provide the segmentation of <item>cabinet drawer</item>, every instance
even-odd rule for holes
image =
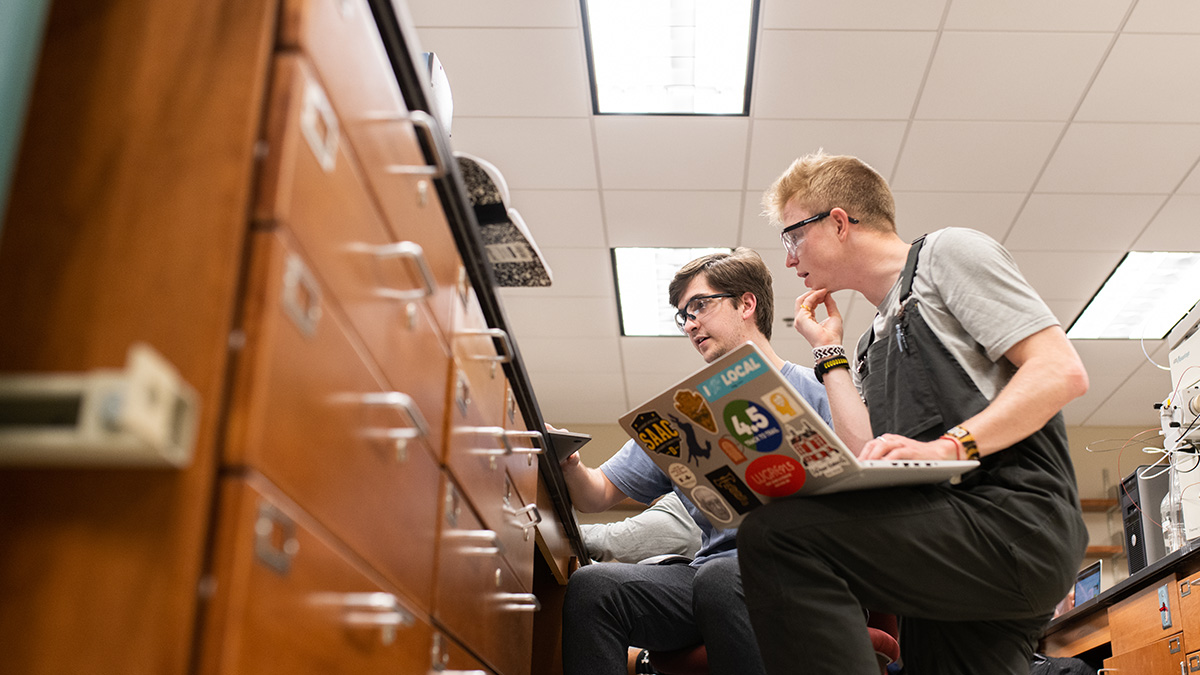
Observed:
[[[1112,651],[1114,655],[1143,647],[1182,630],[1183,620],[1180,614],[1179,587],[1173,574],[1152,584],[1108,609]],[[1167,620],[1161,610],[1165,604]]]
[[[1177,634],[1122,653],[1117,653],[1104,661],[1104,668],[1119,674],[1132,675],[1173,675],[1177,673],[1187,673],[1182,634]]]
[[[445,480],[441,537],[439,542],[437,587],[435,592],[434,617],[438,622],[503,675],[529,674],[532,646],[533,614],[540,606],[534,596],[520,586],[500,554],[496,534],[484,526],[448,475]]]
[[[231,464],[255,467],[372,565],[426,608],[430,601],[436,533],[438,465],[421,440],[403,441],[414,433],[402,393],[386,389],[348,337],[335,314],[324,301],[322,289],[306,271],[303,259],[288,247],[282,233],[257,233],[252,243],[251,278],[245,318],[246,345],[236,371],[226,460]]]
[[[312,262],[315,273],[336,300],[391,385],[409,392],[428,423],[430,445],[440,452],[443,430],[438,418],[445,404],[450,352],[430,320],[428,307],[422,298],[434,287],[423,251],[411,241],[396,241],[383,223],[358,172],[354,158],[341,140],[338,121],[325,104],[323,90],[304,61],[292,54],[277,58],[268,137],[270,156],[264,168],[257,206],[257,220],[282,227],[293,234],[300,248]],[[310,139],[315,133],[321,140],[314,144]]]
[[[427,671],[431,664],[432,630],[427,618],[408,604],[369,571],[358,567],[301,511],[256,475],[245,480],[228,477],[221,486],[213,578],[216,593],[206,608],[199,672],[205,675],[287,675],[310,672],[361,674]]]
[[[533,499],[537,493],[538,465],[545,455],[544,447],[545,439],[543,435],[530,435],[516,402],[511,383],[506,379],[505,384],[504,411],[502,423],[506,429],[518,433],[510,435],[510,444],[519,451],[507,458],[507,469],[518,491],[522,495]]]

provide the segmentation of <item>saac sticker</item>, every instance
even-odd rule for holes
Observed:
[[[680,444],[679,432],[667,421],[663,419],[654,411],[647,411],[637,416],[633,421],[633,427],[641,444],[646,450],[678,458],[680,454]]]
[[[752,401],[735,400],[726,405],[723,415],[726,427],[731,430],[737,440],[748,449],[760,452],[772,452],[780,447],[783,435],[778,422],[764,407]]]
[[[707,474],[706,477],[732,507],[740,514],[744,515],[754,508],[762,505],[759,500],[730,467],[724,466]]]
[[[795,459],[786,455],[768,455],[756,459],[749,464],[746,470],[746,481],[754,491],[772,498],[785,497],[793,494],[802,488],[806,480],[805,468]]]
[[[820,477],[829,477],[838,475],[845,470],[848,460],[828,443],[812,426],[805,422],[798,429],[788,426],[787,431],[788,441],[800,459],[808,473]]]
[[[734,514],[719,494],[708,486],[699,485],[689,495],[690,500],[698,507],[711,519],[721,523],[727,523],[733,520]]]

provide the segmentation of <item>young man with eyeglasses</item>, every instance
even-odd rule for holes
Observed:
[[[564,606],[563,657],[565,675],[622,675],[627,672],[626,649],[630,645],[656,651],[681,649],[704,643],[711,672],[718,675],[756,675],[764,672],[742,597],[736,554],[736,530],[717,530],[632,439],[598,469],[582,465],[576,453],[562,462],[562,469],[574,506],[585,513],[607,510],[628,496],[645,504],[674,489],[702,532],[702,546],[692,564],[647,565],[606,563],[583,566],[570,577]],[[828,401],[812,370],[789,363],[777,356],[769,342],[774,318],[771,274],[759,255],[751,249],[739,248],[730,253],[711,254],[692,261],[679,270],[669,287],[669,302],[678,309],[677,324],[708,364],[745,342],[752,340],[826,421],[830,421]]]
[[[802,658],[805,673],[840,675],[877,672],[860,607],[867,606],[900,616],[903,671],[911,675],[1027,673],[1037,640],[1083,559],[1087,541],[1060,408],[1087,389],[1087,374],[1058,321],[1019,272],[1011,257],[996,241],[974,230],[950,228],[930,233],[911,245],[897,237],[892,192],[881,175],[854,157],[813,154],[797,160],[763,196],[766,211],[781,229],[788,263],[809,289],[797,299],[795,327],[811,344],[844,442],[863,459],[980,459],[981,466],[952,482],[774,501],[751,513],[738,536],[746,599],[768,673],[793,673]],[[832,292],[855,289],[879,308],[872,327],[849,355],[843,350],[842,319]],[[828,316],[819,322],[814,314],[820,304]]]

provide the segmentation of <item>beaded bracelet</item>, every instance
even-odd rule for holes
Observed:
[[[846,353],[843,345],[832,345],[813,348],[813,355],[814,363],[818,363],[825,360],[839,356],[845,357]]]

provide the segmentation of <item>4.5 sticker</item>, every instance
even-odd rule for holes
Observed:
[[[754,402],[745,400],[735,400],[724,406],[723,417],[727,428],[731,430],[735,438],[746,448],[759,452],[772,452],[780,447],[783,435],[778,422],[772,414],[762,406]]]

